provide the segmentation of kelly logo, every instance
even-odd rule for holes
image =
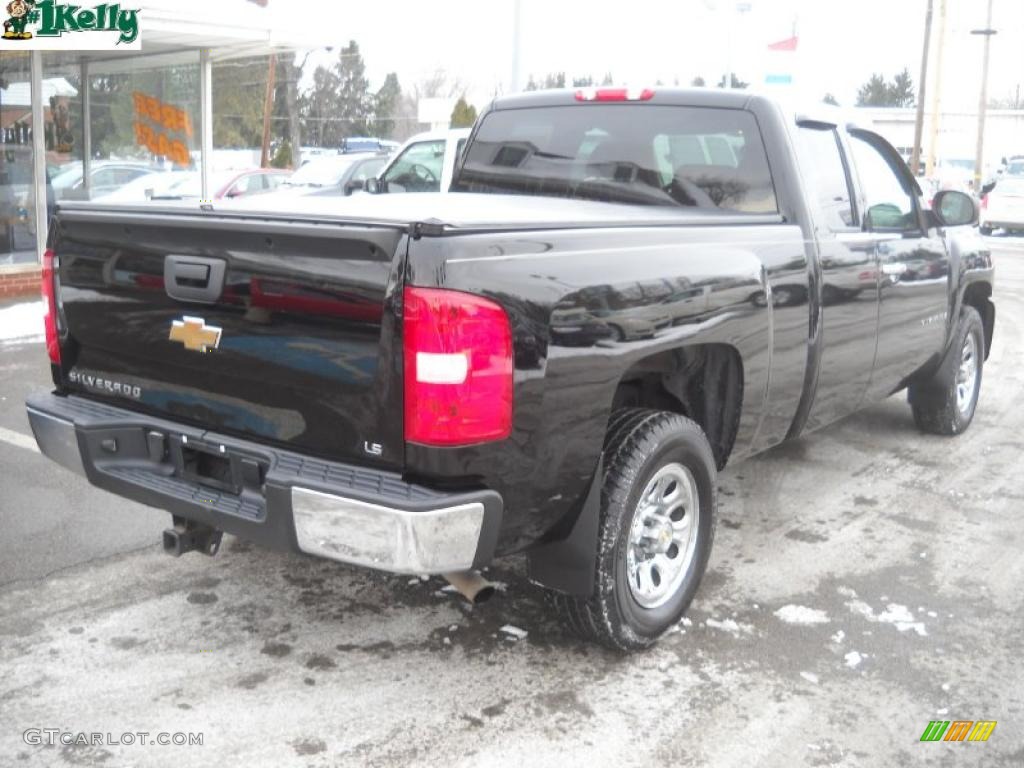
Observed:
[[[56,2],[52,0],[12,0],[5,6],[8,17],[3,23],[2,41],[18,41],[18,47],[45,49],[100,50],[117,47],[135,49],[140,47],[139,10],[124,7],[117,3],[82,5]],[[85,32],[93,33],[89,35],[73,34]]]
[[[987,741],[997,725],[997,721],[930,721],[919,741],[943,741],[954,742],[973,741]]]

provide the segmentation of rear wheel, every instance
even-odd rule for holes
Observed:
[[[953,341],[938,369],[929,379],[910,385],[908,392],[915,422],[922,431],[935,434],[948,435],[960,434],[968,428],[974,416],[980,391],[985,350],[984,332],[980,315],[973,307],[965,306],[962,311]]]
[[[993,232],[993,228],[990,226],[981,225],[979,228],[980,234],[984,236],[990,236]]]
[[[603,481],[594,592],[588,599],[552,593],[553,604],[573,629],[583,637],[622,651],[649,647],[680,618],[692,600],[706,568],[712,544],[716,506],[716,472],[713,454],[699,425],[674,413],[624,408],[613,415],[605,443],[605,469]]]

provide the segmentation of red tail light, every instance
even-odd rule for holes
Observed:
[[[986,194],[981,197],[980,206],[981,210],[987,209],[988,205],[988,195]]]
[[[576,91],[575,97],[577,101],[615,102],[620,101],[647,101],[654,97],[654,91],[650,89],[604,88],[587,88]]]
[[[52,363],[60,366],[61,358],[58,330],[56,291],[55,284],[57,260],[53,250],[48,249],[44,252],[43,259],[41,288],[42,296],[46,304],[45,327],[45,336],[47,352]]]
[[[479,296],[450,290],[406,287],[403,296],[404,391],[405,439],[410,442],[442,446],[463,445],[506,438],[511,433],[513,360],[510,324],[506,313],[498,304]]]

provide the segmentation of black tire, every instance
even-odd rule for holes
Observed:
[[[947,436],[960,434],[967,429],[974,417],[981,387],[985,349],[985,339],[982,321],[974,307],[966,306],[962,309],[953,340],[937,370],[926,380],[911,384],[908,389],[908,397],[917,427],[923,432]],[[969,337],[972,341],[976,370],[973,385],[970,389],[969,399],[958,400],[958,390],[961,367]]]
[[[984,236],[990,236],[993,232],[993,228],[989,226],[980,226],[979,229],[980,234]]]
[[[594,592],[588,599],[551,592],[551,602],[564,621],[580,636],[613,649],[629,651],[651,647],[664,632],[677,623],[693,599],[706,568],[712,547],[717,504],[716,465],[710,446],[701,428],[688,418],[673,413],[633,408],[623,408],[615,412],[610,420],[604,448],[605,453]],[[697,497],[697,518],[694,548],[681,581],[664,604],[651,608],[644,607],[635,599],[628,580],[627,561],[631,527],[639,508],[640,496],[659,469],[679,463],[691,473]]]

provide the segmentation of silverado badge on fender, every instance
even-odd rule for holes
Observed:
[[[220,327],[207,326],[203,318],[185,316],[180,320],[174,320],[169,334],[170,341],[181,342],[187,350],[205,352],[218,347],[222,331]]]

